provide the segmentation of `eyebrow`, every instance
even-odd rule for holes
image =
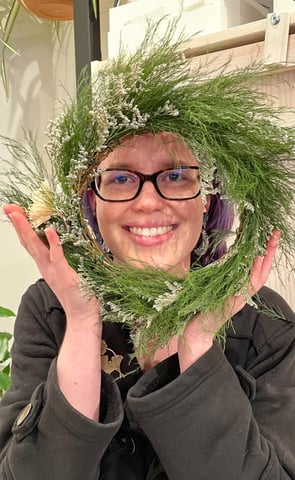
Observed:
[[[191,165],[191,160],[185,160],[187,161],[182,160],[178,160],[174,159],[164,159],[159,161],[160,164],[160,161],[162,166],[161,168],[163,169],[176,168],[179,166],[197,166],[197,162],[193,165]],[[119,170],[129,169],[133,169],[135,167],[133,167],[128,163],[121,163],[117,164],[113,162],[111,162],[111,164],[107,167],[110,168],[115,168]],[[136,165],[135,168],[137,168]]]
[[[132,168],[130,166],[130,164],[125,164],[123,163],[117,164],[113,162],[106,168],[115,168],[120,170],[128,169]]]

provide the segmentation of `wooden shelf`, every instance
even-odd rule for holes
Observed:
[[[226,30],[210,34],[197,37],[186,44],[185,53],[186,57],[193,57],[236,48],[247,45],[252,45],[257,43],[264,42],[267,28],[272,14],[271,14],[265,19],[230,28]],[[289,19],[289,34],[295,34],[295,13],[290,14],[281,14],[281,18],[284,15],[288,15]]]
[[[184,45],[184,54],[190,59],[192,67],[209,64],[208,71],[212,70],[214,75],[218,70],[226,65],[226,71],[228,72],[234,69],[246,67],[255,62],[264,65],[267,76],[261,88],[274,97],[274,101],[277,105],[295,108],[295,13],[281,13],[278,25],[273,25],[270,13],[266,19],[230,28],[224,31],[198,37]],[[295,113],[291,110],[282,118],[288,125],[295,125]]]

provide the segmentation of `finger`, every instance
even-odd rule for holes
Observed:
[[[280,232],[276,230],[274,230],[267,243],[266,250],[261,266],[260,277],[260,283],[264,285],[268,279],[273,263],[273,261],[275,257],[280,240]]]
[[[41,240],[36,233],[32,228],[27,218],[22,211],[15,210],[7,215],[12,223],[14,227],[21,244],[28,252],[32,256],[36,262],[41,258],[45,258],[48,257],[48,249]]]
[[[273,263],[280,240],[280,233],[278,230],[274,230],[271,235],[267,242],[266,251],[265,255],[255,258],[251,272],[251,282],[249,286],[249,293],[251,296],[257,292],[267,281],[272,268]]]
[[[63,249],[58,235],[54,228],[48,226],[45,230],[46,237],[49,245],[49,252],[50,270],[47,270],[47,274],[50,272],[54,272],[54,277],[64,278],[64,287],[66,285],[74,287],[79,287],[80,291],[79,279],[78,275],[72,267],[68,264],[67,260],[64,255]],[[55,283],[56,279],[57,278],[53,279],[53,283]]]
[[[48,241],[49,245],[49,249],[50,261],[54,263],[60,262],[64,260],[65,260],[63,249],[58,235],[55,230],[51,227],[47,227],[45,230],[46,237]]]
[[[15,212],[17,212],[21,214],[25,217],[27,217],[27,216],[23,208],[20,206],[16,204],[4,204],[2,207],[4,213],[9,217],[9,215]]]
[[[280,241],[281,235],[280,231],[278,230],[273,230],[273,231],[267,242],[266,251],[268,252],[272,252],[275,254]]]

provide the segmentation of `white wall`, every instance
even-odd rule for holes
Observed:
[[[49,119],[54,118],[56,109],[58,105],[56,100],[65,96],[65,89],[70,92],[74,92],[75,80],[75,73],[73,39],[71,22],[64,23],[59,34],[62,44],[58,40],[52,22],[38,21],[22,9],[21,13],[17,20],[10,42],[17,51],[21,53],[20,57],[6,50],[6,65],[10,94],[7,102],[4,91],[0,83],[0,133],[16,140],[23,141],[23,128],[38,131],[39,143],[41,148],[45,141],[44,131]],[[7,222],[3,223],[4,217],[1,211],[0,262],[0,305],[4,306],[16,311],[21,297],[27,287],[39,277],[38,271],[29,256],[20,245],[12,228]],[[0,319],[0,331],[11,327],[12,321]],[[8,158],[8,153],[0,143],[0,158]],[[0,159],[0,169],[4,168]]]

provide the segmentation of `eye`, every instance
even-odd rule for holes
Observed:
[[[119,185],[117,186],[129,184],[138,182],[137,181],[137,176],[127,171],[106,171],[103,176],[102,180],[105,185]]]
[[[172,170],[167,176],[170,181],[174,182],[178,182],[182,180],[183,178],[183,174],[182,170]]]
[[[113,182],[118,184],[122,184],[127,183],[132,180],[131,179],[130,176],[129,176],[125,174],[119,174],[121,175],[114,176],[112,179]]]
[[[178,183],[184,180],[184,171],[181,169],[177,169],[173,170],[169,170],[165,172],[161,175],[161,182],[174,183]]]

